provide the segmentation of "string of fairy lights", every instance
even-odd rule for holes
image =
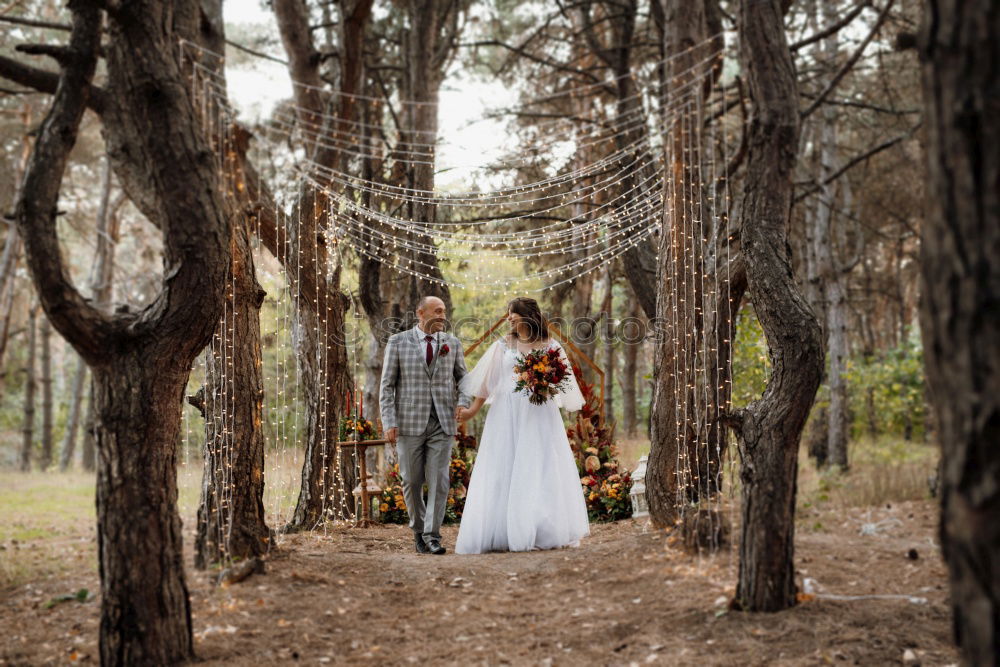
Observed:
[[[733,87],[722,74],[725,41],[718,34],[644,68],[649,79],[660,70],[670,71],[672,85],[660,85],[635,72],[636,93],[614,103],[599,102],[610,81],[578,86],[566,92],[520,101],[521,108],[545,107],[567,96],[588,102],[585,113],[533,122],[531,136],[491,163],[470,166],[529,180],[486,189],[436,191],[380,176],[391,167],[441,166],[436,155],[448,140],[434,132],[356,120],[346,123],[334,115],[283,103],[254,130],[254,153],[271,161],[263,176],[274,199],[250,201],[235,161],[233,130],[237,116],[228,103],[222,55],[182,41],[180,51],[201,119],[212,142],[228,205],[258,211],[251,220],[258,240],[264,215],[282,222],[285,257],[272,258],[262,247],[254,247],[254,261],[271,284],[265,306],[273,310],[273,328],[262,331],[272,358],[261,358],[265,397],[259,407],[267,444],[265,508],[269,526],[279,529],[292,521],[299,485],[303,483],[304,401],[314,399],[315,428],[322,434],[337,434],[336,418],[362,413],[360,399],[330,406],[326,390],[306,397],[301,372],[315,373],[311,386],[326,388],[331,323],[316,301],[312,317],[304,317],[298,294],[304,279],[325,285],[351,254],[377,261],[398,274],[449,287],[508,294],[553,290],[603,267],[643,243],[653,243],[665,257],[663,316],[674,383],[670,400],[675,418],[676,506],[705,509],[708,522],[722,522],[723,444],[717,417],[732,399],[726,332],[731,331],[731,307],[720,312],[719,303],[731,304],[729,215],[732,205],[728,166],[744,120],[733,121]],[[232,526],[235,443],[236,278],[203,368],[210,375],[209,357],[219,363],[217,392],[205,396],[206,419],[212,422],[203,494],[210,485],[220,490],[213,523],[220,547],[225,549]],[[322,528],[348,519],[358,512],[345,475],[349,469],[362,485],[357,449],[321,448]],[[350,95],[357,102],[388,119],[392,110],[428,103]],[[476,262],[472,281],[456,275],[441,277],[439,258]],[[355,379],[361,378],[363,353],[357,342],[347,345]],[[331,110],[342,92],[317,89]],[[352,309],[357,331],[364,329],[356,298]],[[190,419],[185,420],[187,444],[197,440]],[[339,155],[337,162],[315,157],[323,151]],[[523,273],[510,274],[511,262],[525,266]],[[320,343],[302,352],[307,335]],[[322,202],[320,209],[305,207],[304,202]],[[313,354],[309,364],[300,363],[303,353]]]

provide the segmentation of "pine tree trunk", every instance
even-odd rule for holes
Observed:
[[[92,472],[96,471],[96,414],[94,400],[94,386],[92,374],[90,380],[87,384],[87,406],[82,431],[81,466],[85,472]]]
[[[45,471],[51,466],[53,458],[53,407],[52,384],[51,345],[52,329],[47,317],[43,313],[40,328],[41,376],[40,381],[42,393],[42,415],[41,454],[39,460],[39,469]]]
[[[243,178],[237,161],[226,161],[224,172],[227,214],[232,223],[232,261],[226,276],[226,303],[207,354],[206,380],[201,399],[205,424],[203,476],[198,513],[194,563],[199,570],[226,560],[253,558],[267,553],[271,543],[271,532],[266,524],[263,502],[264,484],[263,384],[260,321],[260,309],[266,294],[257,281],[251,242],[251,218],[241,204]],[[202,29],[198,35],[210,53],[225,53],[225,39],[221,0],[202,0]],[[234,155],[242,134],[213,135],[214,153]],[[214,70],[225,78],[221,60],[207,57],[200,64]],[[206,105],[212,114],[219,112],[217,103],[209,100]]]
[[[615,422],[613,392],[614,388],[616,359],[615,348],[616,341],[615,337],[613,311],[613,297],[614,279],[612,267],[609,265],[606,275],[606,289],[601,308],[604,332],[603,348],[604,358],[603,362],[604,380],[604,406],[607,423],[612,426]]]
[[[88,372],[87,366],[82,357],[78,357],[76,367],[74,371],[70,400],[69,412],[67,418],[65,434],[61,448],[60,465],[60,470],[64,472],[71,468],[79,427],[81,410],[84,394],[84,389]]]
[[[182,561],[180,518],[177,511],[176,458],[183,392],[195,357],[209,341],[222,309],[230,235],[211,149],[195,119],[195,109],[176,59],[178,36],[194,37],[199,19],[197,2],[145,0],[116,5],[108,14],[102,43],[102,12],[95,4],[71,0],[72,32],[53,104],[39,131],[16,210],[28,264],[42,304],[52,324],[93,369],[96,438],[99,456],[97,488],[98,546],[101,591],[100,652],[102,665],[172,664],[193,658],[191,614]],[[71,283],[61,257],[55,210],[66,165],[86,104],[99,106],[110,153],[120,159],[139,198],[155,200],[164,239],[162,290],[142,312],[111,315],[96,308]],[[106,90],[91,85],[100,49],[107,61]]]
[[[690,276],[701,274],[701,257],[689,255],[689,235],[700,235],[686,202],[703,201],[701,185],[693,176],[693,168],[702,155],[693,136],[700,136],[702,119],[692,106],[672,114],[672,123],[665,133],[669,163],[664,166],[663,189],[664,215],[660,237],[656,318],[658,323],[654,345],[654,387],[651,408],[651,444],[646,477],[647,497],[651,519],[661,526],[673,526],[679,515],[679,501],[697,501],[700,489],[693,478],[700,471],[679,462],[686,457],[691,462],[700,460],[699,451],[692,451],[695,416],[694,392],[686,381],[695,374],[695,350],[691,341],[697,325],[691,305],[702,301]],[[664,53],[672,57],[665,69],[666,83],[672,90],[687,85],[708,71],[697,66],[704,56],[692,48],[708,36],[704,5],[671,0],[665,8],[668,19],[663,28]],[[693,95],[703,94],[697,85]]]
[[[638,430],[637,400],[638,394],[637,382],[638,378],[638,360],[642,345],[639,335],[645,328],[641,323],[640,317],[641,309],[638,300],[633,300],[629,316],[626,325],[622,327],[624,352],[624,363],[622,377],[623,411],[623,423],[626,437],[636,437]]]
[[[9,224],[5,239],[3,253],[0,257],[0,399],[3,394],[3,382],[5,375],[2,371],[10,332],[10,324],[13,311],[15,292],[16,269],[21,253],[21,238],[16,224]],[[31,146],[32,106],[26,102],[21,111],[23,133],[21,141],[21,153],[15,176],[15,191],[14,202],[18,199],[24,174],[30,154]]]
[[[796,480],[799,440],[823,373],[823,348],[820,328],[809,306],[794,284],[788,252],[787,231],[799,134],[799,113],[794,66],[787,42],[780,0],[743,1],[740,6],[742,57],[754,110],[748,136],[749,147],[740,235],[750,297],[768,343],[772,372],[762,398],[732,416],[741,457],[742,505],[742,526],[736,605],[749,611],[779,611],[796,603],[793,565]]]
[[[949,572],[954,635],[966,665],[1000,665],[1000,475],[1000,345],[1000,181],[1000,70],[997,66],[1000,37],[1000,13],[994,0],[926,0],[920,43],[928,134],[927,156],[929,183],[921,253],[921,321],[927,376],[942,449],[942,547]]]
[[[266,522],[263,502],[264,484],[264,439],[262,423],[264,392],[262,373],[261,341],[259,312],[266,294],[256,279],[247,219],[240,219],[233,228],[233,258],[225,311],[208,352],[204,398],[206,425],[203,474],[195,546],[195,565],[199,570],[227,559],[248,559],[269,551],[271,535]]]
[[[27,359],[25,367],[25,387],[22,431],[23,435],[20,459],[20,471],[25,472],[30,472],[34,437],[34,428],[36,405],[36,375],[35,370],[37,310],[34,306],[29,309],[28,334],[28,346]]]

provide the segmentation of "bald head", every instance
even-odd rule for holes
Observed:
[[[416,309],[416,313],[420,327],[425,333],[435,333],[444,329],[447,315],[444,301],[435,296],[424,296],[419,301]]]

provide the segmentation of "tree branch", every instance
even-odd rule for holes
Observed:
[[[72,283],[63,264],[56,226],[56,206],[68,157],[75,143],[96,67],[100,37],[101,15],[97,6],[78,0],[70,0],[73,28],[68,48],[75,54],[59,77],[51,109],[43,122],[25,174],[22,191],[15,212],[18,229],[24,240],[26,258],[43,308],[53,325],[91,366],[101,364],[112,347],[112,321],[86,301]]]
[[[808,37],[802,39],[794,43],[789,47],[791,51],[795,51],[834,34],[849,24],[866,8],[872,5],[872,0],[860,0],[853,10],[847,14],[844,18],[830,26]]]
[[[834,76],[825,88],[801,115],[802,119],[807,117],[819,107],[830,93],[834,90],[841,80],[854,66],[861,56],[884,22],[894,4],[895,0],[888,0],[871,30],[865,38],[859,45],[855,52]]]
[[[812,188],[796,196],[793,201],[794,204],[811,195],[818,191],[826,185],[834,181],[856,165],[891,147],[912,136],[919,128],[921,124],[919,123],[907,132],[894,138],[884,142],[861,154],[853,158],[823,181],[820,183],[814,184]]]
[[[0,77],[42,93],[55,94],[59,80],[59,74],[54,72],[24,64],[17,60],[0,55]],[[86,105],[98,114],[102,114],[106,105],[107,95],[103,89],[87,82],[83,84],[87,90],[84,96]]]
[[[65,31],[71,31],[71,25],[58,23],[36,20],[12,16],[0,16],[0,22],[31,27]]]

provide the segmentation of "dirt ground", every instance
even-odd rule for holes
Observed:
[[[746,614],[726,610],[734,590],[736,552],[697,557],[668,544],[667,536],[636,520],[595,526],[579,548],[540,552],[459,556],[451,553],[457,528],[444,527],[445,557],[414,554],[406,526],[332,530],[286,537],[269,559],[267,572],[225,589],[214,586],[214,575],[189,569],[197,661],[210,665],[281,664],[500,664],[591,665],[664,664],[733,665],[900,664],[907,649],[923,665],[956,664],[958,656],[951,645],[945,569],[934,541],[937,509],[930,501],[911,501],[873,509],[800,512],[796,556],[797,573],[820,593],[840,595],[903,594],[919,598],[840,600],[809,598],[792,610],[775,614]],[[48,546],[47,556],[62,560],[46,577],[0,591],[0,666],[96,662],[99,597],[49,604],[55,596],[100,588],[93,563],[95,546],[92,531]],[[11,550],[42,547],[7,540],[0,555],[9,558]]]

